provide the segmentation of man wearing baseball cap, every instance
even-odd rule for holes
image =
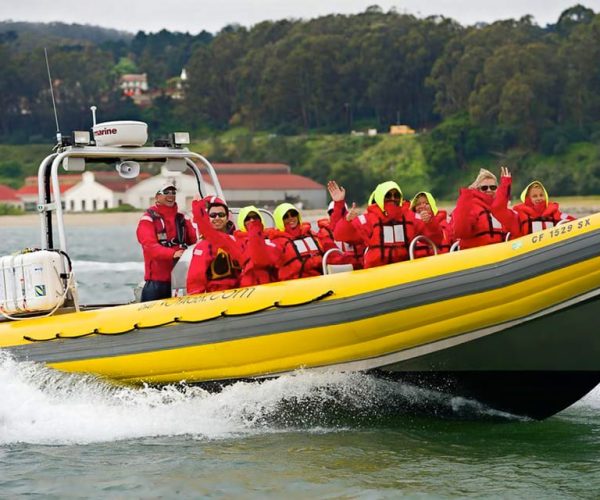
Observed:
[[[155,196],[155,204],[146,211],[139,221],[137,229],[137,237],[142,247],[145,266],[145,282],[141,297],[142,302],[167,298],[171,297],[171,273],[175,264],[188,246],[194,244],[197,240],[196,232],[191,223],[183,214],[178,212],[176,200],[177,187],[172,183],[167,182],[158,189]]]

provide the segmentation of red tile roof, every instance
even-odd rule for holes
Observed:
[[[21,195],[38,194],[38,188],[37,184],[35,185],[27,185],[23,186],[17,190],[17,195]],[[67,191],[72,188],[76,184],[66,184],[60,183],[60,192],[63,193]]]
[[[239,174],[246,173],[250,174],[265,173],[275,174],[276,173],[288,174],[291,172],[291,168],[287,165],[282,163],[212,163],[219,175],[226,173],[235,173]]]
[[[114,171],[93,171],[95,181],[113,191],[118,192],[124,192],[139,182],[153,176],[148,172],[143,172],[133,179],[126,179],[120,176],[118,172]],[[65,192],[72,187],[82,181],[82,174],[64,174],[58,176],[60,185],[61,193]],[[30,176],[26,178],[25,185],[18,190],[18,194],[37,194],[38,190],[37,180],[37,176]]]
[[[13,189],[8,186],[0,184],[0,201],[20,201],[19,197],[16,194],[16,190]]]
[[[72,186],[81,181],[81,174],[59,174],[58,177],[60,184],[68,184]],[[37,189],[38,179],[37,174],[36,176],[30,176],[26,177],[25,182],[25,186],[34,185]]]
[[[246,190],[250,189],[273,190],[287,190],[296,189],[321,190],[326,188],[324,186],[306,177],[293,174],[257,174],[253,175],[243,174],[220,174],[218,177],[223,190]]]

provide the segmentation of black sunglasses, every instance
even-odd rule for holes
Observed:
[[[297,211],[291,210],[287,212],[284,214],[283,219],[287,219],[291,217],[298,217],[299,213]]]
[[[254,214],[249,214],[249,215],[245,217],[244,222],[256,220],[260,220],[260,218],[258,215]]]
[[[497,185],[483,185],[479,187],[480,192],[481,191],[484,192],[488,191],[488,189],[492,191],[496,191],[497,189]]]
[[[213,212],[208,214],[211,219],[218,218],[223,218],[227,217],[227,214],[224,212]]]
[[[176,190],[174,189],[167,189],[159,191],[159,194],[166,195],[174,195],[176,194]]]
[[[386,200],[399,200],[401,199],[401,195],[397,193],[386,193],[385,197],[383,198]]]

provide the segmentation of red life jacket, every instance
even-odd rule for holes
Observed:
[[[409,207],[409,203],[405,202],[402,206],[397,207],[391,214],[384,213],[377,205],[370,205],[367,209],[367,213],[357,217],[362,222],[361,218],[365,218],[365,223],[371,225],[372,229],[371,235],[368,241],[368,250],[364,259],[366,268],[402,261],[408,259],[408,251],[410,242],[418,233],[415,228],[415,216]]]
[[[329,242],[329,245],[325,244],[322,246],[331,248],[336,247],[344,254],[333,254],[331,261],[328,255],[328,263],[335,264],[352,264],[354,269],[362,269],[363,265],[363,257],[365,246],[360,242],[354,242],[352,243],[336,240],[331,227],[329,219],[321,219],[317,221],[319,228],[318,238],[322,242]]]
[[[187,283],[187,290],[188,294],[202,293],[229,289],[237,287],[239,283],[240,267],[238,262],[231,258],[228,252],[222,248],[214,245],[206,239],[198,243],[194,249],[192,258],[188,272]]]
[[[152,219],[159,244],[166,247],[172,247],[177,246],[184,249],[187,248],[186,226],[185,217],[182,213],[177,212],[175,215],[175,224],[176,234],[175,238],[169,239],[167,235],[167,228],[163,217],[160,213],[150,207],[145,213]]]
[[[457,203],[457,207],[453,215],[453,220],[455,224],[455,236],[460,238],[461,249],[477,247],[489,244],[502,242],[506,239],[507,232],[500,221],[492,215],[492,207],[493,199],[489,198],[488,195],[469,189],[471,198],[468,202],[460,196]],[[459,203],[466,211],[467,219],[464,221],[459,219]],[[460,222],[461,231],[456,227]]]
[[[322,275],[322,268],[321,270],[323,250],[322,246],[318,238],[312,231],[309,223],[303,223],[292,233],[285,231],[273,231],[272,236],[272,240],[279,248],[281,252],[278,274],[279,280],[286,280],[290,279]]]
[[[557,203],[553,202],[548,203],[544,210],[537,210],[528,199],[526,202],[515,206],[514,209],[517,213],[519,217],[519,226],[521,235],[529,234],[553,227],[558,224],[561,220],[573,220],[573,217],[561,213]]]
[[[240,287],[244,287],[275,282],[277,281],[276,256],[276,245],[263,235],[251,235],[247,232],[238,230],[235,234],[235,238],[241,248],[243,261],[241,265]]]
[[[444,210],[439,210],[437,214],[434,217],[437,221],[442,233],[442,240],[440,244],[436,245],[438,254],[449,252],[451,246],[453,242],[451,225],[447,222],[447,212]],[[418,241],[414,247],[414,257],[417,258],[434,255],[432,247],[427,243],[423,241]]]

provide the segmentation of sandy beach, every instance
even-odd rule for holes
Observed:
[[[89,226],[136,225],[143,212],[139,212],[125,212],[117,213],[113,212],[79,213],[64,213],[65,226]],[[570,198],[556,199],[560,204],[561,210],[574,216],[579,217],[593,213],[600,212],[600,197],[579,198]],[[24,215],[10,216],[0,216],[0,227],[27,227],[36,226],[41,222],[38,214],[29,213]],[[305,220],[311,222],[326,216],[325,210],[304,210],[302,213]],[[451,210],[453,205],[443,202],[439,203],[440,209]]]

